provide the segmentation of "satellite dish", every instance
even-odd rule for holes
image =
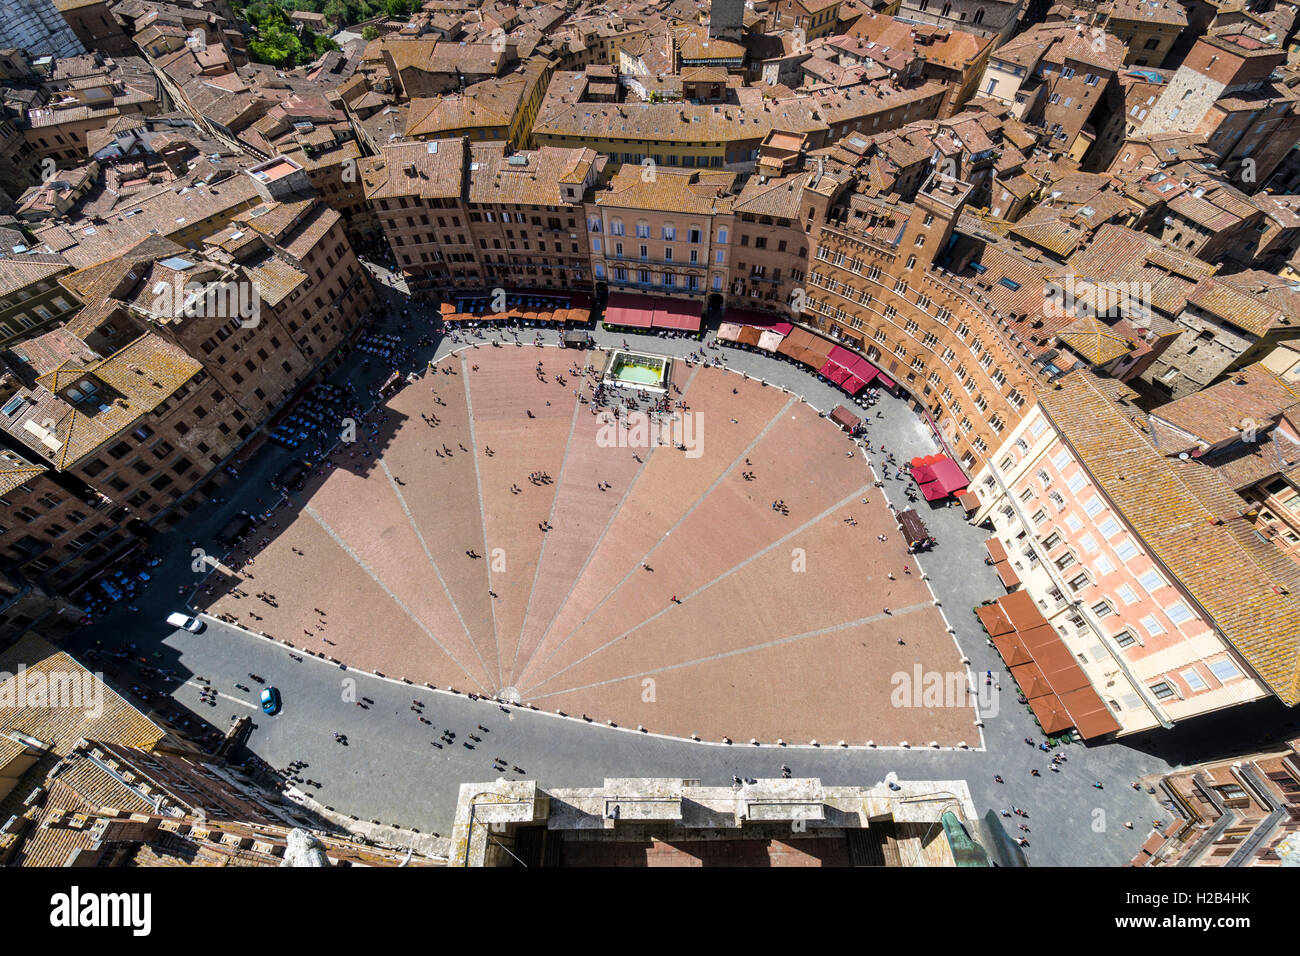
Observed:
[[[1180,460],[1184,461],[1188,460],[1190,456],[1187,452],[1180,452],[1178,456]]]

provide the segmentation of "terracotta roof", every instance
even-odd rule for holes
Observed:
[[[30,463],[15,453],[7,450],[0,450],[0,497],[37,478],[48,470],[42,465]]]
[[[538,150],[516,152],[507,157],[505,142],[472,145],[470,152],[471,169],[468,181],[468,201],[476,203],[500,203],[542,205],[572,205],[574,201],[564,195],[562,185],[580,186],[599,157],[593,149],[545,147]]]
[[[1258,337],[1266,335],[1283,317],[1282,312],[1257,298],[1242,292],[1215,278],[1211,277],[1199,281],[1187,298],[1189,303],[1237,326]]]
[[[102,712],[96,714],[93,708],[69,701],[49,700],[46,706],[0,706],[0,734],[10,731],[18,731],[49,744],[57,754],[66,755],[83,739],[105,740],[148,749],[164,737],[164,730],[106,686],[70,656],[35,634],[29,634],[0,654],[0,673],[10,676],[4,683],[11,685],[0,694],[0,700],[20,701],[18,682],[20,669],[25,667],[28,675],[41,674],[49,679],[57,675],[61,686],[66,679],[75,677],[82,686],[103,694]]]
[[[1077,319],[1057,335],[1062,341],[1094,366],[1102,366],[1133,351],[1136,343],[1105,323],[1088,315]]]
[[[1086,237],[1083,231],[1061,220],[1058,212],[1040,207],[1011,226],[1009,230],[1011,234],[1045,249],[1062,258],[1067,258],[1082,245]]]
[[[804,185],[811,176],[811,172],[800,172],[789,176],[769,179],[765,184],[756,176],[750,177],[733,203],[733,212],[781,218],[793,221],[799,219],[800,205]]]
[[[719,172],[681,171],[669,168],[659,168],[653,180],[644,179],[641,167],[626,164],[610,181],[607,189],[595,193],[596,205],[609,207],[690,213],[706,215],[729,211],[731,198],[727,195],[736,177],[734,173]]]
[[[48,384],[31,393],[34,403],[4,425],[11,434],[51,460],[60,471],[72,467],[171,396],[183,384],[201,372],[202,365],[156,333],[146,333],[107,358],[95,361],[69,360],[45,372],[40,381]],[[89,373],[116,393],[103,410],[74,407],[52,393],[52,389],[66,386],[68,380]]]
[[[978,59],[997,42],[995,37],[986,37],[956,29],[935,26],[884,16],[862,16],[850,29],[847,35],[829,38],[829,44],[858,56],[869,56],[875,59],[871,51],[864,49],[868,42],[880,47],[910,50],[930,62],[952,69],[961,70]],[[854,38],[861,38],[861,44],[850,43]]]
[[[432,98],[412,98],[406,133],[408,137],[434,138],[467,129],[509,127],[531,88],[531,82],[536,78],[519,73],[476,84],[465,91]]]
[[[905,89],[884,85],[818,92],[741,105],[696,104],[681,102],[657,103],[606,103],[581,101],[588,80],[584,74],[555,73],[534,125],[535,134],[601,139],[699,143],[703,142],[762,141],[774,128],[795,133],[823,133],[842,123],[852,123],[855,119],[883,114],[920,100],[940,95],[946,87],[936,79]]]
[[[1188,23],[1186,11],[1177,3],[1170,0],[1108,0],[1109,19],[1111,23],[1131,21],[1159,23],[1180,27],[1186,27]]]
[[[71,269],[68,262],[62,255],[52,254],[31,253],[0,258],[0,298],[44,280],[61,274]]]
[[[361,164],[362,180],[367,199],[372,200],[416,195],[425,198],[461,198],[465,187],[467,147],[464,137],[426,142],[393,144],[382,147],[380,157],[363,160]]]
[[[1255,422],[1260,432],[1284,414],[1294,417],[1300,412],[1300,393],[1261,363],[1255,363],[1232,373],[1223,381],[1152,410],[1152,421],[1167,423],[1184,435],[1182,444],[1165,445],[1166,454],[1198,447],[1206,448],[1240,437],[1246,422]]]

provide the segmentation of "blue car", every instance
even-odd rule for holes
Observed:
[[[261,695],[261,706],[264,712],[269,715],[274,715],[280,709],[281,703],[281,699],[280,694],[277,688],[272,685],[262,690]]]

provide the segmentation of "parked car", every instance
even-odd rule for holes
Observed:
[[[179,628],[194,633],[198,633],[205,629],[206,624],[197,618],[191,617],[177,612],[168,615],[166,619],[166,623],[174,627]]]
[[[264,712],[269,715],[273,715],[280,709],[281,703],[281,699],[280,694],[277,688],[273,686],[269,686],[261,691],[261,706]]]

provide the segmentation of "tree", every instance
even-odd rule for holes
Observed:
[[[334,25],[343,25],[349,23],[348,14],[348,7],[340,0],[328,0],[320,12]]]
[[[366,25],[362,31],[362,38],[368,42],[375,40],[381,35],[378,29],[372,25]]]
[[[255,61],[283,68],[291,68],[312,58],[310,52],[305,52],[298,37],[288,22],[286,14],[277,6],[263,7],[265,14],[261,19],[250,20],[256,27],[256,39],[251,39],[248,44],[250,55]],[[250,6],[245,13],[252,17],[254,7]]]
[[[389,16],[398,19],[405,19],[410,13],[410,6],[407,0],[386,0],[386,9]]]
[[[338,44],[328,37],[313,34],[313,41],[310,53],[312,59],[316,59],[330,51],[339,50]]]

